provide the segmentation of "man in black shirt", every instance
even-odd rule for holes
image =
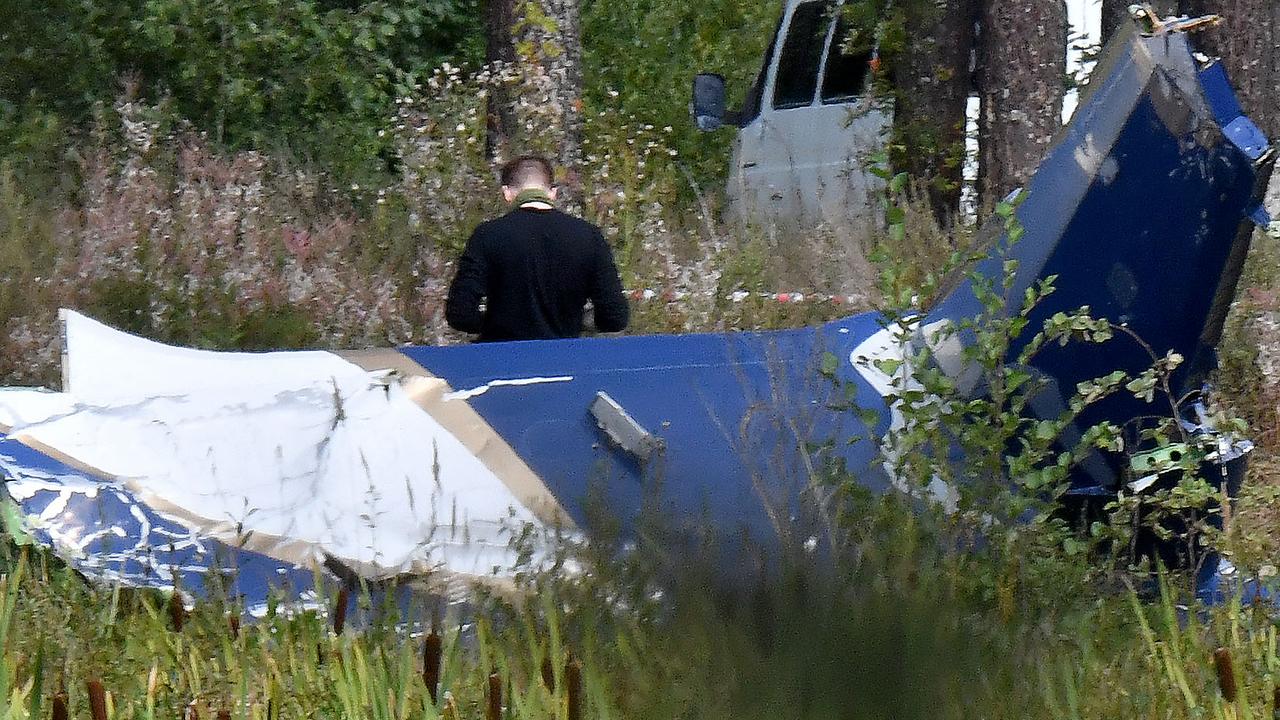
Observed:
[[[585,302],[592,301],[596,328],[603,332],[622,331],[628,323],[629,309],[609,246],[596,226],[555,209],[552,167],[544,157],[523,156],[505,165],[501,173],[502,193],[513,209],[501,217],[478,225],[465,246],[446,300],[446,320],[455,330],[479,334],[479,342],[577,337],[582,333]]]

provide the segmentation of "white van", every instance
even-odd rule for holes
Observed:
[[[824,221],[838,227],[866,227],[878,214],[874,200],[880,180],[868,171],[872,156],[884,149],[893,114],[884,100],[873,97],[871,54],[845,55],[840,48],[850,29],[841,10],[844,0],[788,0],[782,19],[765,56],[763,66],[740,111],[726,112],[723,76],[703,73],[695,77],[693,111],[698,127],[709,132],[726,124],[738,126],[727,191],[732,213],[742,219],[764,224],[812,226]]]

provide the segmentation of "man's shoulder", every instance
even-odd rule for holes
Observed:
[[[600,233],[600,228],[594,224],[582,218],[570,214],[558,209],[553,209],[548,212],[553,214],[557,222],[561,223],[566,227],[585,235],[589,234],[594,235]]]
[[[544,224],[554,226],[561,231],[584,236],[598,234],[601,230],[593,223],[555,208],[532,211],[515,209],[503,215],[485,222],[477,227],[477,232],[493,233],[538,224]]]

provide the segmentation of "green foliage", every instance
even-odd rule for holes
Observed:
[[[996,209],[1009,240],[996,245],[997,257],[1005,258],[999,275],[995,279],[975,270],[967,273],[967,280],[982,310],[978,316],[923,329],[917,316],[901,316],[897,320],[903,351],[902,360],[876,360],[878,370],[893,379],[895,393],[886,399],[904,415],[903,427],[891,433],[888,443],[898,476],[913,492],[940,480],[960,491],[959,509],[978,512],[1002,524],[1014,522],[1030,510],[1048,516],[1049,505],[1065,491],[1068,471],[1094,449],[1118,449],[1118,430],[1110,426],[1092,427],[1075,447],[1059,448],[1061,435],[1084,409],[1117,390],[1125,376],[1118,372],[1078,387],[1062,417],[1037,420],[1029,411],[1030,401],[1045,389],[1045,380],[1029,368],[1035,358],[1046,346],[1077,340],[1096,345],[1112,339],[1111,324],[1091,317],[1087,308],[1051,316],[1040,329],[1028,328],[1032,311],[1054,291],[1052,276],[1026,288],[1021,298],[1011,298],[1018,265],[1005,254],[1022,232],[1012,205]]]
[[[430,614],[430,601],[405,613],[361,595],[357,603],[368,624],[336,635],[323,611],[291,610],[273,603],[262,618],[229,624],[243,609],[216,598],[198,603],[175,629],[170,600],[159,593],[91,586],[42,552],[0,544],[0,718],[34,720],[62,693],[72,717],[88,716],[86,680],[98,679],[110,694],[111,716],[119,720],[228,713],[235,718],[483,718],[489,673],[498,674],[504,717],[516,720],[572,717],[641,720],[690,716],[708,720],[788,717],[803,720],[848,717],[850,707],[862,718],[1038,718],[1159,717],[1179,719],[1264,716],[1271,711],[1273,680],[1280,667],[1276,627],[1266,614],[1240,602],[1190,613],[1178,610],[1187,600],[1167,583],[1151,605],[1131,593],[1053,592],[1055,579],[1031,574],[1010,555],[954,555],[927,541],[930,517],[891,500],[863,506],[853,534],[859,554],[843,558],[839,575],[801,558],[783,563],[777,573],[735,593],[715,589],[715,558],[692,553],[673,559],[669,547],[644,546],[625,561],[608,552],[585,551],[578,576],[538,576],[516,596],[473,598],[474,617],[447,617],[441,627],[440,695],[433,703],[422,676],[423,639],[398,624]],[[1231,657],[1237,698],[1224,699],[1211,656]],[[576,713],[570,713],[570,670],[581,673]],[[987,595],[980,577],[1000,577],[995,595]]]
[[[900,344],[900,357],[861,361],[890,379],[894,392],[887,398],[897,417],[883,445],[893,473],[907,493],[938,496],[953,515],[943,543],[966,547],[965,537],[980,536],[1020,557],[1019,563],[1081,582],[1105,578],[1125,564],[1132,570],[1154,541],[1158,560],[1196,571],[1209,550],[1228,546],[1213,522],[1220,515],[1225,489],[1201,474],[1224,443],[1228,446],[1245,431],[1242,423],[1221,412],[1193,434],[1180,423],[1194,398],[1175,396],[1171,379],[1183,361],[1175,352],[1162,356],[1126,326],[1093,317],[1088,307],[1047,316],[1039,327],[1030,325],[1035,310],[1053,293],[1055,277],[1044,278],[1015,294],[1018,266],[1008,252],[1024,234],[1014,204],[1003,203],[994,210],[1000,222],[984,271],[954,270],[967,284],[981,310],[974,318],[925,326],[919,315],[890,311]],[[1079,384],[1056,417],[1032,411],[1032,402],[1047,389],[1046,379],[1034,369],[1036,358],[1049,347],[1077,344],[1076,352],[1105,352],[1108,343],[1135,343],[1150,359],[1150,366],[1133,376],[1118,370]],[[1074,468],[1094,453],[1131,458],[1130,468],[1100,522],[1067,524],[1059,504]],[[1088,408],[1120,392],[1152,406],[1151,412],[1122,428],[1108,422],[1071,431]],[[881,282],[891,307],[935,295],[938,285],[934,274],[926,274],[924,288],[911,285],[911,274],[888,262]],[[905,217],[890,193],[888,242],[902,242]],[[948,262],[961,267],[985,256],[956,254]],[[1044,543],[1045,553],[1027,553],[1027,543]],[[888,189],[901,184],[886,174]]]
[[[32,295],[40,292],[43,278],[47,278],[51,269],[54,251],[48,208],[33,200],[20,186],[15,174],[6,164],[0,163],[0,328],[5,320],[19,314],[32,304]]]
[[[478,5],[472,0],[435,0],[426,3],[396,0],[344,3],[315,0],[129,0],[117,3],[54,0],[53,4],[13,3],[16,13],[6,14],[5,41],[0,46],[0,147],[8,154],[27,154],[26,147],[63,147],[65,130],[85,126],[96,104],[113,102],[123,78],[146,101],[168,100],[171,112],[194,123],[231,148],[283,149],[334,167],[345,177],[362,177],[385,170],[387,147],[377,134],[397,98],[407,94],[443,57],[475,58]]]
[[[587,0],[582,7],[583,58],[586,106],[589,113],[617,106],[643,123],[674,128],[672,146],[685,158],[700,182],[718,181],[724,176],[731,133],[698,133],[689,118],[690,84],[694,73],[702,71],[723,73],[735,102],[740,100],[755,77],[766,46],[781,15],[781,2],[744,3],[733,0],[712,0],[706,3],[676,3],[657,0]]]

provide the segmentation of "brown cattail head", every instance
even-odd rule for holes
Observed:
[[[581,720],[582,670],[581,663],[571,654],[566,664],[565,673],[565,684],[567,708],[567,720]]]
[[[501,676],[495,671],[488,676],[488,689],[486,697],[486,720],[501,720],[502,714],[502,687]]]
[[[217,711],[217,720],[231,720],[231,714],[229,710],[224,708]]]
[[[231,638],[234,640],[238,639],[240,631],[241,617],[237,614],[229,614],[227,618],[228,622],[228,628]]]
[[[550,655],[549,654],[543,658],[541,665],[541,674],[544,685],[551,692],[555,692],[555,683],[554,670]]]
[[[168,609],[172,628],[174,632],[181,632],[183,628],[186,617],[186,610],[180,593],[175,590],[169,598]]]
[[[343,587],[339,591],[337,596],[333,613],[333,630],[336,635],[341,635],[344,629],[349,598],[349,592],[347,588]]]
[[[86,681],[86,687],[88,694],[92,720],[107,720],[108,716],[105,690],[101,681],[97,679],[90,679]]]
[[[52,708],[52,720],[68,720],[67,695],[61,691],[53,697]]]
[[[1213,659],[1222,696],[1227,702],[1235,702],[1237,695],[1237,687],[1232,657],[1229,648],[1220,647],[1213,653]]]
[[[434,626],[432,630],[425,640],[424,645],[422,678],[433,703],[438,702],[438,690],[440,679],[440,668],[442,649],[442,641]]]

